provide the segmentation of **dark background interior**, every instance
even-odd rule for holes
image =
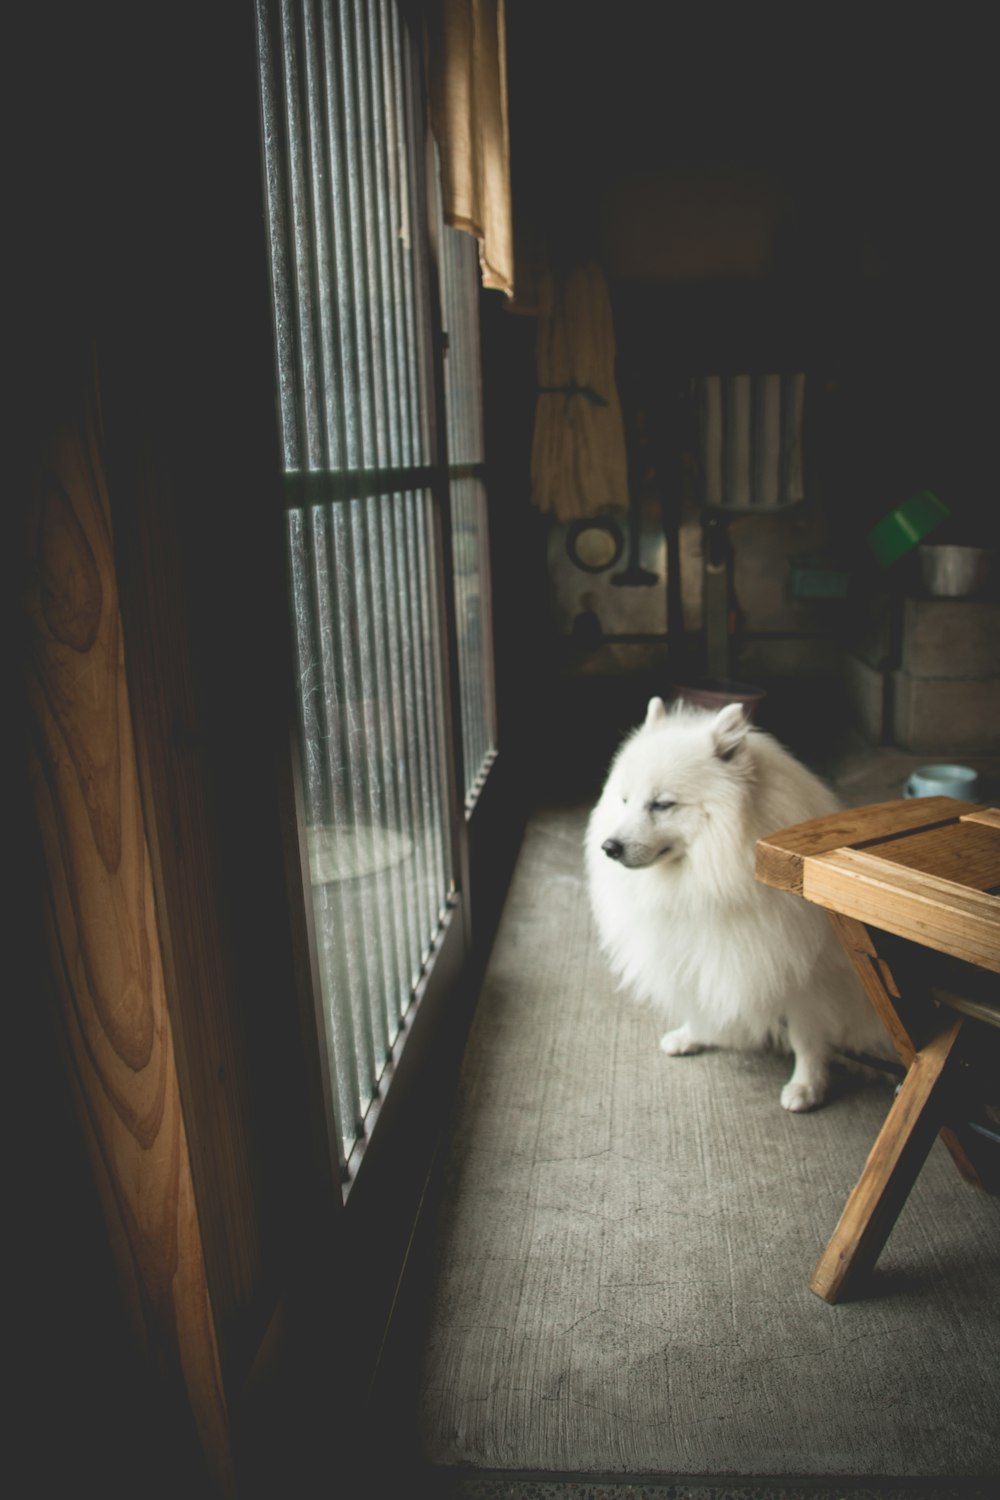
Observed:
[[[675,393],[693,373],[803,368],[814,394],[806,457],[814,504],[808,539],[849,576],[849,598],[797,611],[790,629],[846,642],[874,598],[903,595],[915,582],[915,554],[884,570],[865,542],[873,524],[918,489],[932,489],[952,511],[934,539],[996,545],[1000,523],[992,492],[991,263],[995,243],[991,197],[993,124],[985,34],[973,18],[879,8],[808,11],[783,5],[664,7],[626,1],[608,9],[509,0],[508,21],[511,142],[519,272],[541,260],[558,267],[597,258],[609,277],[618,352],[617,380],[630,444],[641,421],[652,448],[653,488],[668,493],[677,480],[671,418]],[[509,699],[504,723],[525,735],[527,759],[555,794],[570,783],[591,787],[622,729],[640,714],[649,691],[662,691],[698,657],[698,638],[671,641],[654,671],[596,672],[553,627],[544,557],[547,523],[528,503],[536,321],[484,295],[486,403],[493,485],[499,647]],[[770,682],[759,719],[808,755],[846,723],[850,713],[835,672],[793,670]]]

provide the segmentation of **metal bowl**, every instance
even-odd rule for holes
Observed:
[[[932,597],[966,597],[978,593],[985,588],[989,580],[992,564],[992,552],[988,549],[976,546],[951,544],[924,544],[919,547],[920,566],[923,584]]]

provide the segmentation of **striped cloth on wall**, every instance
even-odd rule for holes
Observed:
[[[709,507],[746,510],[779,508],[804,498],[802,435],[805,383],[805,374],[719,375],[700,377],[702,503]]]

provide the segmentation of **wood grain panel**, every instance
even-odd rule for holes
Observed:
[[[930,871],[938,878],[981,891],[995,891],[1000,885],[1000,833],[987,823],[963,820],[945,826],[911,833],[879,845],[876,853],[881,859],[918,870]]]
[[[901,865],[894,865],[871,851],[844,849],[805,862],[802,891],[805,898],[827,908],[972,963],[1000,973],[1000,904],[994,897]]]
[[[961,822],[983,824],[993,828],[1000,829],[1000,809],[989,807],[978,807],[971,811],[962,815]]]
[[[26,551],[31,576],[24,602],[31,635],[27,681],[34,745],[31,774],[48,884],[48,927],[61,1011],[61,1036],[136,1336],[184,1399],[221,1493],[233,1490],[228,1422],[179,1090],[131,723],[109,511],[96,419],[58,430],[47,444],[30,511]]]
[[[878,843],[903,831],[932,828],[955,821],[956,805],[954,798],[934,797],[876,804],[856,809],[846,809],[775,832],[758,841],[756,874],[762,882],[802,894],[802,863],[805,856],[822,854],[837,849]]]

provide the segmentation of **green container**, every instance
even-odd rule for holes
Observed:
[[[948,508],[931,490],[918,491],[879,521],[868,534],[868,543],[879,562],[885,566],[890,565],[925,539],[930,532],[951,514]]]

